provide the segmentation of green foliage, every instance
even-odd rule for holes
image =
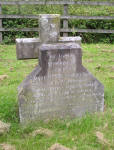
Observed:
[[[114,29],[114,25],[113,20],[108,21],[106,20],[70,20],[69,25],[70,28],[75,29],[75,28],[82,29],[105,29],[112,30]],[[100,42],[107,43],[113,43],[114,41],[114,34],[107,34],[99,33],[101,34],[97,33],[74,33],[73,35],[80,35],[82,38],[83,42],[94,43]],[[72,34],[71,32],[70,35],[72,35]]]
[[[38,32],[30,32],[14,31],[13,27],[14,28],[21,28],[19,29],[28,28],[26,27],[31,28],[33,27],[36,28],[38,27],[38,21],[34,19],[3,19],[3,27],[6,28],[10,28],[13,30],[8,32],[3,32],[3,36],[5,44],[6,43],[10,43],[15,42],[16,37],[17,38],[32,37],[30,38],[35,37],[39,36],[38,35]]]

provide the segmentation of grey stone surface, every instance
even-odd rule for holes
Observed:
[[[54,42],[57,42],[59,40],[60,34],[60,15],[56,14],[44,14],[42,15],[43,14],[39,15],[39,28],[40,26],[39,31],[40,29],[39,33],[42,44],[43,43],[52,42],[50,43]]]
[[[26,59],[34,59],[38,58],[38,51],[39,53],[38,49],[40,45],[40,43],[41,43],[39,38],[25,38],[23,39],[16,39],[16,51],[17,59],[21,60]]]
[[[40,58],[39,66],[35,68],[35,69],[23,82],[18,89],[19,97],[18,95],[19,102],[19,106],[20,120],[22,123],[34,120],[39,120],[57,118],[65,118],[69,117],[72,118],[83,115],[87,112],[103,111],[104,101],[104,88],[102,84],[82,66],[82,54],[81,49],[79,45],[74,43],[58,43],[56,44],[43,44],[40,48],[41,53]]]
[[[21,60],[26,59],[37,59],[38,57],[39,49],[40,43],[41,45],[41,40],[38,38],[23,38],[21,39],[16,39],[16,47],[17,59]],[[58,42],[66,43],[70,42],[74,42],[79,44],[80,46],[81,44],[81,37],[77,37],[79,36],[75,37],[60,37]]]

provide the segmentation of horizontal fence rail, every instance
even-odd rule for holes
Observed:
[[[70,32],[74,33],[78,32],[83,33],[114,33],[114,30],[109,30],[95,29],[61,29],[61,32]]]
[[[114,30],[109,30],[95,29],[61,29],[60,31],[64,33],[72,32],[73,33],[79,32],[84,33],[114,33]],[[15,32],[18,31],[26,31],[27,32],[31,31],[38,32],[39,30],[39,28],[7,28],[9,29],[5,28],[0,28],[0,32],[7,31]]]
[[[4,1],[0,1],[0,4],[3,5],[24,5],[25,4],[30,5],[30,4],[34,5],[38,4],[39,5],[46,5],[44,4],[51,5],[66,5],[64,4],[73,5],[87,5],[102,6],[110,6],[114,5],[114,2],[97,2],[83,1],[72,1],[68,0],[70,1],[66,0],[68,1],[8,1],[10,2],[6,1],[2,2]]]
[[[6,28],[2,27],[2,19],[37,19],[40,17],[37,15],[12,15],[2,14],[2,5],[17,5],[18,7],[19,12],[20,10],[19,6],[22,5],[63,5],[63,16],[62,14],[61,18],[63,21],[63,28],[60,30],[63,34],[63,36],[68,36],[68,33],[74,33],[78,32],[83,33],[114,33],[114,30],[96,29],[80,29],[74,28],[72,29],[68,27],[68,20],[74,19],[91,20],[114,20],[114,16],[79,16],[69,15],[68,10],[68,6],[71,5],[82,5],[99,6],[114,6],[114,2],[103,2],[79,1],[61,0],[63,1],[44,1],[38,0],[40,1],[0,1],[0,42],[2,42],[2,32],[6,32],[10,31],[13,32],[20,31],[27,32],[32,31],[37,32],[40,30],[37,28]]]
[[[114,20],[114,16],[75,16],[71,15],[73,16],[61,16],[61,19],[77,19],[90,20],[88,19],[93,20]],[[0,19],[4,19],[2,18],[6,19],[4,18],[9,19],[39,19],[39,16],[37,15],[0,15]]]

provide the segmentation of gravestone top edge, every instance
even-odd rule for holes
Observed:
[[[18,38],[16,39],[16,43],[34,43],[41,42],[40,38],[20,38],[22,39]],[[70,36],[71,37],[60,37],[58,42],[63,42],[61,41],[70,42],[80,41],[81,43],[81,37],[79,36],[74,37]]]
[[[67,37],[61,37],[59,38],[59,42],[63,41],[67,42],[72,41],[70,42],[80,41],[81,43],[82,38],[80,36],[72,37],[74,36],[71,36]]]
[[[75,43],[71,43],[73,42],[69,43],[61,43],[47,44],[42,44],[39,48],[40,51],[44,51],[53,50],[60,50],[73,49],[71,50],[81,49],[80,45]]]
[[[39,19],[40,17],[43,18],[53,18],[60,17],[60,14],[39,14]]]
[[[36,42],[34,43],[39,42],[40,42],[40,39],[38,38],[20,38],[22,39],[18,38],[16,39],[16,43],[29,43],[34,42],[32,43]]]

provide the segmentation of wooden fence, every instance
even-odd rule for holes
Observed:
[[[0,1],[0,42],[2,42],[2,32],[6,31],[38,31],[38,28],[25,28],[21,29],[13,28],[14,29],[9,28],[7,29],[2,27],[2,19],[5,18],[25,18],[38,19],[38,15],[8,15],[2,14],[2,5],[16,5],[18,6],[27,4],[34,5],[63,5],[63,16],[62,14],[61,18],[63,21],[63,29],[62,27],[61,32],[63,32],[63,36],[68,36],[68,32],[75,32],[92,33],[114,33],[114,30],[110,30],[94,29],[69,29],[68,26],[68,20],[73,19],[80,19],[85,20],[89,19],[94,20],[98,19],[101,20],[114,20],[114,16],[74,16],[69,15],[68,10],[68,5],[83,5],[100,6],[114,6],[114,2],[102,2],[84,1],[70,1],[66,0],[58,1],[43,1],[39,0],[41,1],[8,1]]]

